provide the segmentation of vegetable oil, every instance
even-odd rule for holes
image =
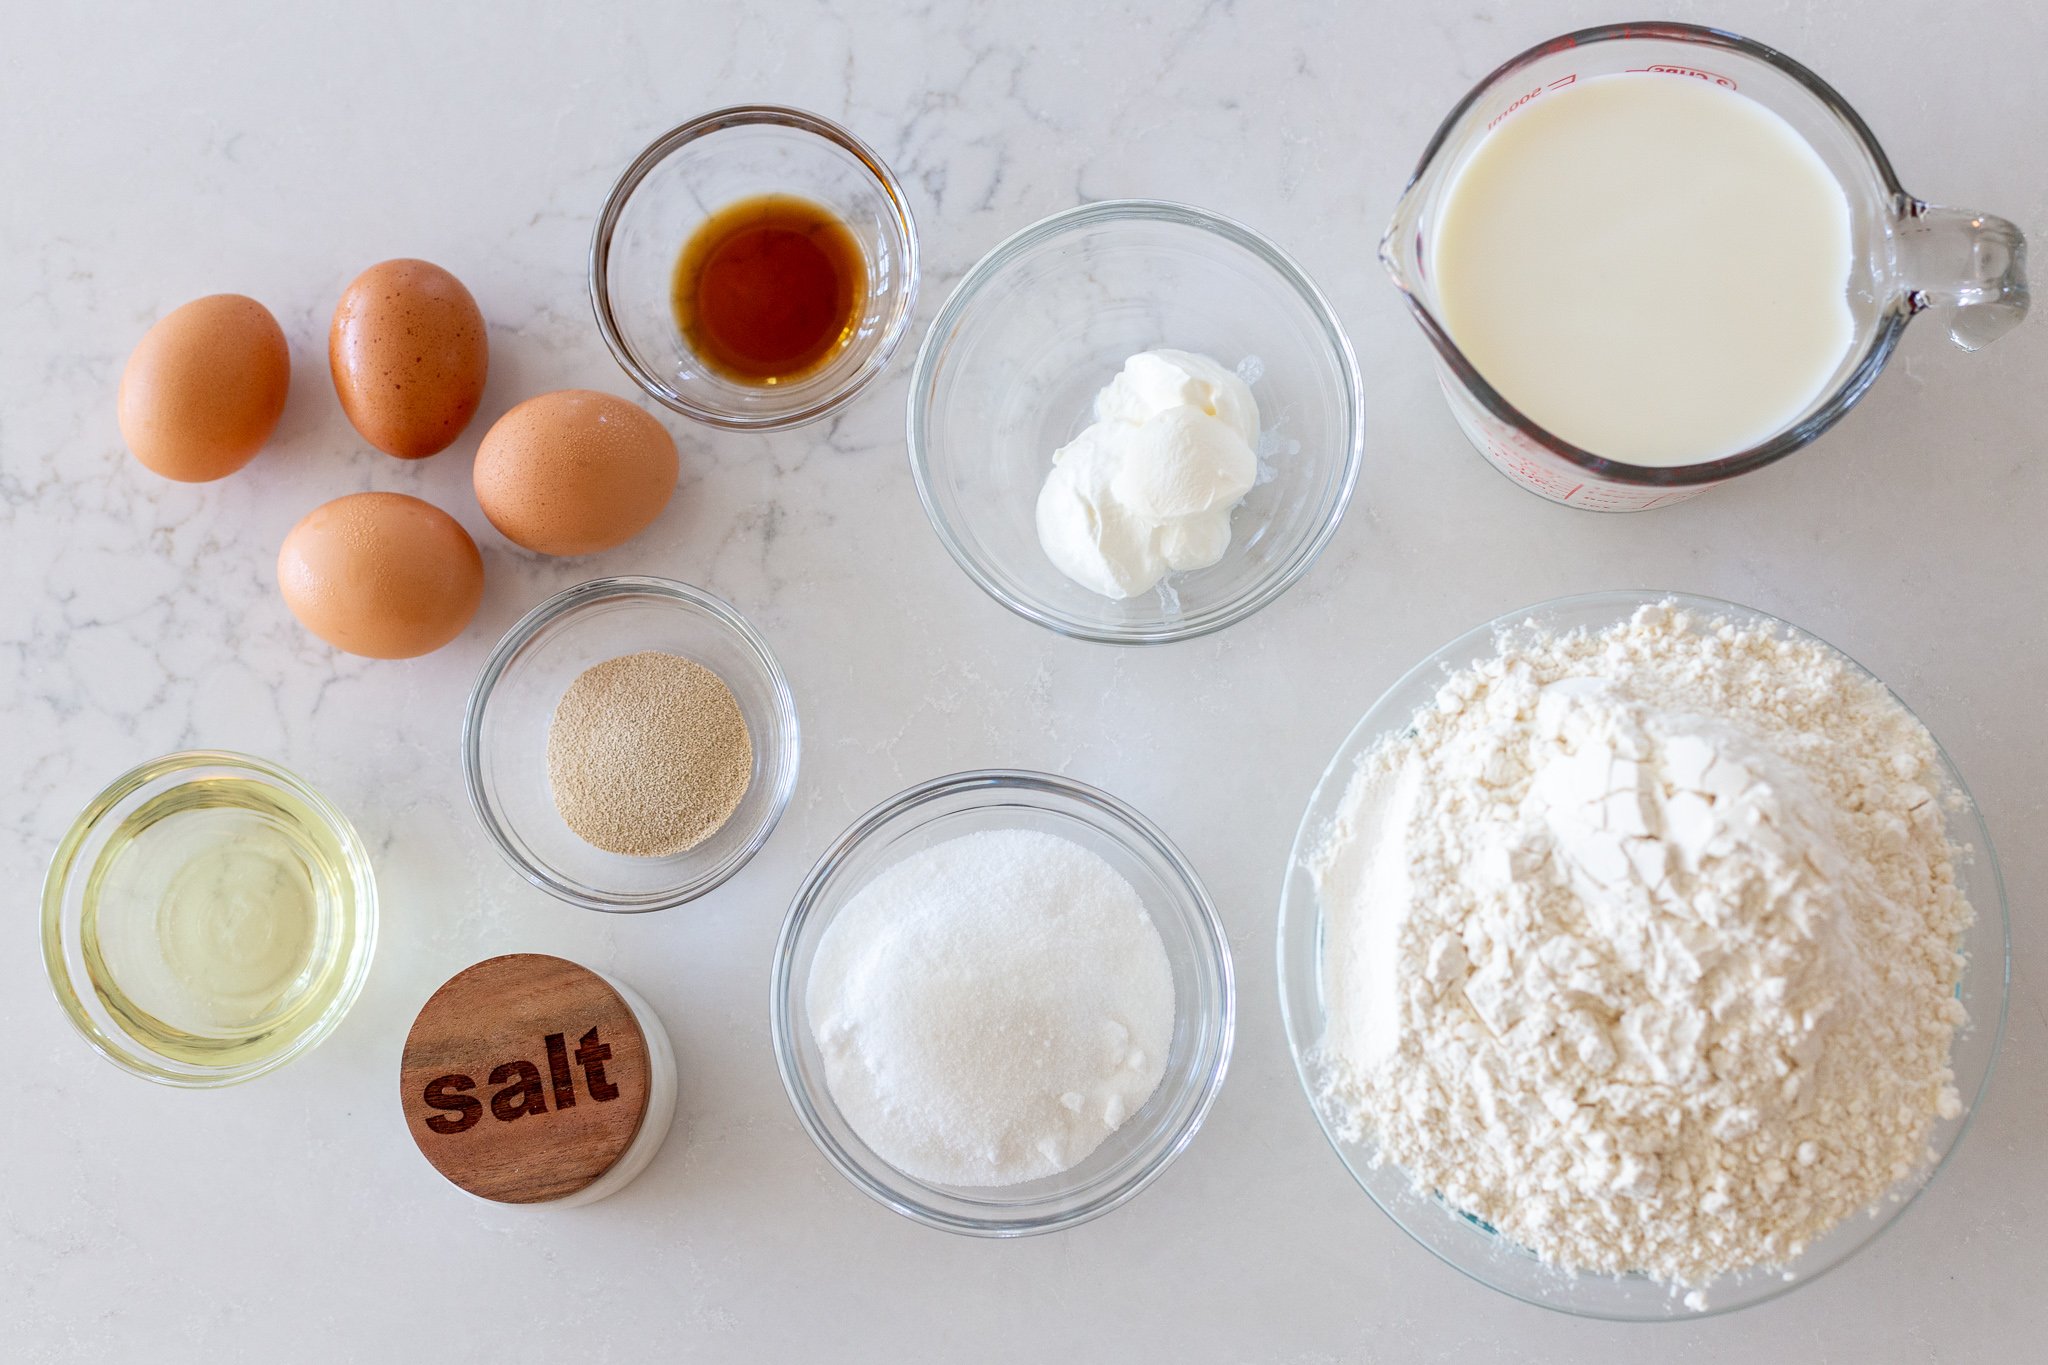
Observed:
[[[350,947],[360,937],[358,899],[348,851],[332,822],[296,793],[271,781],[217,773],[187,781],[149,797],[119,818],[85,878],[78,934],[90,986],[114,1022],[148,1052],[191,1066],[240,1070],[292,1048],[304,1032],[320,1024],[349,981]]]

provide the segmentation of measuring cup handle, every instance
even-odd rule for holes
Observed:
[[[1952,340],[1965,350],[1975,351],[2004,335],[2023,318],[2029,305],[2024,236],[2012,222],[1993,216],[1905,199],[1896,232],[1907,289],[1906,302],[1913,313],[1932,310],[1942,317]]]

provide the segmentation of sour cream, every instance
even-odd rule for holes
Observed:
[[[1169,572],[1205,568],[1219,561],[1231,543],[1230,512],[1254,486],[1259,410],[1246,382],[1209,357],[1176,350],[1153,350],[1134,355],[1094,402],[1094,422],[1056,453],[1036,506],[1036,528],[1045,554],[1061,572],[1086,589],[1119,600],[1147,593]]]

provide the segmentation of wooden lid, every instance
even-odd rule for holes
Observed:
[[[627,1002],[600,975],[564,959],[540,954],[512,954],[481,961],[450,978],[423,1006],[404,1044],[400,1085],[407,1126],[421,1151],[443,1176],[473,1194],[502,1203],[541,1203],[574,1195],[598,1179],[621,1158],[639,1131],[650,1098],[651,1068],[647,1041]]]

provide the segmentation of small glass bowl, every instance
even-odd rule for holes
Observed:
[[[118,778],[86,806],[54,853],[43,891],[42,944],[45,965],[59,1001],[82,1036],[106,1059],[145,1079],[183,1088],[216,1088],[265,1075],[329,1037],[361,993],[375,950],[378,895],[368,852],[344,814],[298,777],[261,759],[226,751],[184,751],[147,762]],[[153,946],[140,928],[141,906],[119,915],[105,900],[126,858],[141,855],[135,840],[163,821],[233,812],[241,829],[261,829],[265,856],[293,864],[322,906],[306,961],[280,999],[264,1002],[263,1012],[230,1026],[166,1017],[161,985],[142,990],[153,970],[133,980],[114,964],[124,957],[139,971]]]
[[[1323,924],[1319,899],[1306,864],[1327,834],[1359,760],[1387,735],[1401,731],[1433,701],[1445,677],[1495,655],[1498,637],[1530,627],[1552,634],[1603,629],[1625,620],[1639,607],[1666,601],[1697,616],[1821,642],[1816,636],[1753,608],[1687,593],[1612,591],[1560,598],[1502,616],[1460,636],[1415,666],[1372,705],[1336,752],[1311,796],[1292,849],[1280,903],[1277,956],[1283,1023],[1299,1077],[1328,1140],[1353,1177],[1384,1212],[1430,1253],[1484,1285],[1531,1304],[1575,1316],[1620,1321],[1692,1320],[1761,1303],[1809,1283],[1846,1260],[1890,1226],[1945,1165],[1983,1098],[2004,1029],[2010,970],[2009,920],[2003,883],[1987,829],[1951,758],[1940,750],[1942,778],[1963,804],[1948,811],[1948,837],[1965,852],[1956,864],[1957,884],[1977,914],[1958,944],[1967,962],[1957,991],[1970,1020],[1952,1043],[1951,1063],[1965,1108],[1960,1118],[1935,1123],[1928,1142],[1938,1159],[1913,1173],[1869,1214],[1852,1214],[1785,1266],[1731,1273],[1705,1286],[1706,1308],[1687,1308],[1683,1291],[1639,1275],[1572,1274],[1547,1266],[1482,1223],[1418,1188],[1394,1162],[1374,1166],[1375,1144],[1342,1139],[1317,1097],[1322,1073],[1316,1052],[1328,1026],[1322,995]]]
[[[1290,257],[1250,229],[1200,209],[1153,200],[1092,203],[1049,217],[1001,243],[968,272],[936,317],[917,358],[908,402],[907,437],[913,474],[928,517],[947,550],[976,583],[1006,607],[1061,634],[1111,643],[1147,645],[1195,637],[1240,621],[1276,598],[1305,573],[1335,533],[1353,491],[1361,462],[1364,422],[1361,382],[1351,345],[1328,302]],[[1039,543],[1034,510],[1054,453],[1091,422],[1093,399],[1134,353],[1164,347],[1203,353],[1247,377],[1261,413],[1260,480],[1233,515],[1230,547],[1217,565],[1170,576],[1145,596],[1115,601],[1079,586],[1054,566]]]
[[[735,430],[767,430],[798,426],[829,414],[871,383],[884,369],[904,333],[914,304],[919,276],[917,234],[908,204],[894,175],[872,150],[842,128],[813,114],[769,105],[720,109],[691,120],[659,137],[631,163],[613,187],[598,217],[589,256],[589,287],[599,329],[618,363],[650,396],[678,413],[712,425]],[[672,299],[673,272],[685,244],[703,220],[735,201],[774,192],[813,200],[843,220],[861,246],[868,273],[865,307],[853,335],[834,358],[815,372],[781,385],[750,385],[727,379],[698,361],[675,320]]]
[[[709,593],[681,583],[653,577],[610,577],[574,586],[537,606],[509,630],[486,661],[471,694],[464,719],[463,758],[467,786],[479,820],[505,857],[526,880],[564,901],[596,911],[641,912],[669,908],[701,896],[734,875],[766,841],[788,804],[798,771],[799,729],[791,691],[766,642],[733,607]],[[633,857],[599,850],[576,835],[556,810],[547,771],[547,737],[556,706],[576,676],[598,663],[649,649],[688,657],[719,675],[734,693],[750,733],[754,764],[746,794],[727,821],[699,844],[671,856]]]
[[[799,891],[778,941],[771,993],[771,1029],[781,1078],[799,1118],[828,1160],[862,1191],[897,1213],[932,1227],[976,1237],[1016,1237],[1073,1226],[1117,1208],[1154,1180],[1191,1141],[1222,1086],[1234,1035],[1234,986],[1230,953],[1222,924],[1195,871],[1155,825],[1105,792],[1069,779],[1026,771],[982,770],[942,777],[907,790],[862,816],[827,849]],[[861,1140],[833,1102],[805,1003],[818,942],[838,912],[875,874],[915,852],[973,831],[1022,828],[1056,834],[1099,854],[1131,882],[1160,934],[1175,983],[1175,1025],[1163,1079],[1146,1103],[1081,1163],[1064,1173],[1007,1187],[969,1188],[926,1183],[894,1169]]]

